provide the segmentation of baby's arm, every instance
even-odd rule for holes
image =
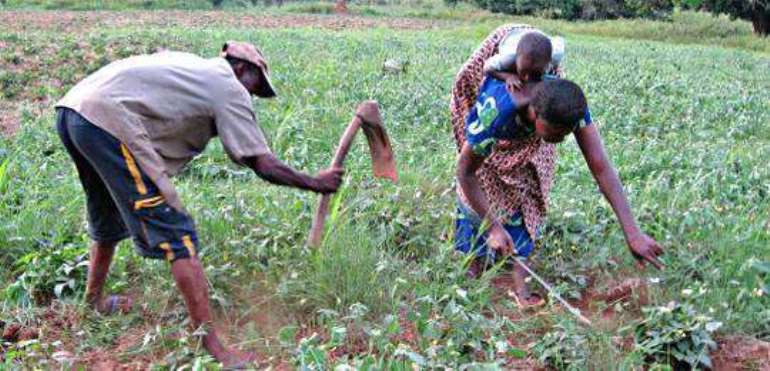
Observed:
[[[494,67],[493,64],[489,61],[485,63],[483,71],[485,76],[488,76],[506,82],[506,85],[509,91],[513,92],[513,91],[521,89],[522,83],[517,74],[516,75],[515,64],[513,66],[510,70],[500,70]]]

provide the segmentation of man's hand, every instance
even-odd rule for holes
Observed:
[[[512,93],[519,90],[523,88],[523,83],[519,77],[515,74],[510,74],[505,78],[507,90]]]
[[[315,187],[315,191],[322,194],[326,194],[335,193],[341,184],[344,173],[344,169],[340,168],[329,168],[318,173],[318,176],[315,178],[317,183]]]
[[[492,227],[489,230],[487,238],[487,245],[491,248],[504,256],[508,256],[516,253],[515,246],[510,234],[498,223],[494,223]]]
[[[643,233],[636,237],[629,239],[628,244],[632,254],[637,260],[637,265],[643,269],[646,263],[650,263],[658,269],[663,269],[664,265],[657,257],[663,254],[664,252],[663,248],[653,239],[649,236]]]

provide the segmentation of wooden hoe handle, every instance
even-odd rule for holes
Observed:
[[[363,121],[357,114],[352,120],[341,138],[331,164],[332,167],[342,167],[345,159],[349,151],[353,141]],[[318,207],[316,211],[308,241],[308,245],[312,247],[318,247],[320,244],[325,224],[325,220],[328,212],[331,195],[321,195]]]

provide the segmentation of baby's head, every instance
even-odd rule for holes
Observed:
[[[519,78],[523,81],[535,81],[541,79],[551,61],[552,55],[552,45],[550,39],[545,35],[539,32],[530,32],[522,36],[518,44],[516,54],[516,71]]]
[[[559,143],[570,133],[574,131],[580,121],[584,118],[587,107],[587,101],[581,88],[576,84],[570,81],[562,79],[543,81],[535,87],[529,110],[530,119],[535,122],[535,135],[550,143]]]

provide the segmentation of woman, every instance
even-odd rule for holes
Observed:
[[[521,92],[507,92],[497,84],[484,84],[481,100],[479,89],[485,77],[484,67],[488,60],[498,53],[501,42],[510,34],[530,26],[510,25],[498,28],[482,44],[461,69],[457,76],[451,102],[451,117],[453,130],[460,155],[458,161],[458,217],[456,225],[455,244],[457,250],[484,258],[474,260],[468,273],[475,276],[489,263],[498,259],[498,253],[519,253],[525,257],[532,249],[539,227],[544,219],[553,178],[556,155],[554,143],[562,140],[570,131],[574,133],[587,164],[605,197],[613,208],[624,233],[629,248],[640,266],[647,262],[660,269],[664,265],[656,258],[664,252],[656,241],[642,232],[636,223],[616,172],[607,157],[598,131],[591,121],[586,104],[582,124],[572,129],[557,133],[551,133],[543,114],[549,107],[541,107],[539,115],[527,101],[531,98]],[[520,305],[525,306],[541,305],[545,301],[540,297],[530,293],[525,282],[526,272],[517,266],[514,272],[514,292]],[[546,50],[551,53],[551,44],[543,41],[543,34],[533,32],[526,42],[541,46],[530,48],[536,53]],[[540,75],[528,74],[528,80],[535,81],[542,79],[545,69],[532,68],[541,71]],[[478,151],[479,143],[492,143],[488,151]],[[557,104],[564,99],[554,100],[542,99],[541,104]],[[535,65],[547,63],[547,58],[541,58]],[[509,101],[507,107],[496,105],[502,101]],[[551,97],[559,96],[551,90]]]

